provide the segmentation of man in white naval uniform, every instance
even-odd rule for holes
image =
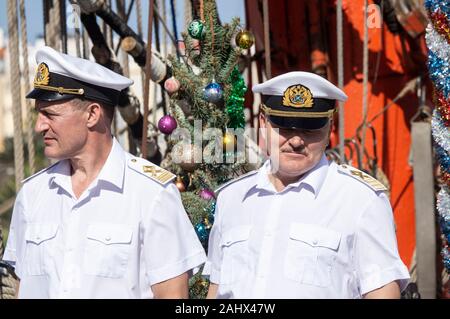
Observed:
[[[292,72],[274,78],[253,88],[253,92],[262,94],[260,126],[266,129],[265,138],[269,159],[259,170],[244,175],[220,188],[217,200],[214,224],[210,233],[208,257],[203,274],[208,276],[211,282],[208,294],[210,298],[399,298],[409,279],[409,274],[398,253],[392,210],[383,185],[367,174],[354,168],[328,161],[324,153],[329,141],[332,117],[336,110],[336,100],[345,101],[347,96],[330,82],[315,74],[304,72]]]
[[[174,175],[143,159],[135,157],[123,150],[111,133],[111,123],[121,90],[131,85],[132,81],[90,61],[66,55],[47,47],[36,52],[38,69],[34,82],[34,89],[26,96],[36,100],[35,108],[38,113],[35,130],[43,136],[46,156],[60,161],[25,180],[15,202],[9,237],[3,259],[13,265],[20,280],[18,298],[188,298],[188,276],[203,263],[206,256],[183,207],[178,190],[172,182]]]

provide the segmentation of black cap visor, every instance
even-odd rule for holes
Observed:
[[[328,122],[329,118],[327,117],[314,118],[298,117],[281,117],[270,115],[268,117],[269,121],[277,127],[281,128],[292,129],[306,129],[310,130],[319,129],[325,126]]]

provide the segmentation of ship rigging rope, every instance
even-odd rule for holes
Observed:
[[[142,8],[141,4],[141,0],[136,0],[136,4],[137,22],[137,28],[139,37],[143,38],[142,20],[142,16],[141,12]],[[142,67],[140,73],[141,77],[141,81],[142,93],[144,97],[145,92],[144,87],[145,87],[144,82],[145,84],[145,77],[143,68]]]
[[[373,116],[370,120],[366,121],[366,127],[371,125],[374,121],[388,111],[388,109],[407,94],[409,93],[413,93],[414,92],[418,82],[420,78],[420,76],[418,76],[408,81],[396,96],[389,102],[377,113]],[[358,136],[363,124],[362,124],[357,127],[356,133],[350,138],[352,139],[356,138]]]
[[[137,26],[138,34],[141,38],[143,36],[142,23],[142,15],[141,11],[142,9],[141,4],[141,0],[136,0],[136,6],[137,22]]]
[[[158,13],[158,20],[157,18],[158,23],[165,24],[167,23],[167,17],[165,0],[159,0],[158,5],[157,11],[161,10],[161,14],[159,15]],[[167,56],[168,49],[167,44],[167,37],[168,37],[166,29],[165,29],[163,25],[162,32],[162,36],[160,52],[164,60]]]
[[[200,0],[200,18],[203,23],[205,21],[204,14],[204,7],[203,0]]]
[[[192,5],[191,0],[185,0],[184,9],[184,29],[187,30],[189,25],[193,18],[192,17]]]
[[[269,20],[269,13],[268,0],[263,0],[263,17],[264,31],[265,63],[266,75],[268,79],[271,79],[271,53],[270,38],[269,31],[270,33]]]
[[[344,73],[343,50],[343,17],[342,0],[338,0],[337,5],[337,48],[338,80],[338,85],[341,90],[344,86]],[[342,159],[344,159],[345,145],[345,111],[343,102],[339,102],[339,150],[339,154]]]
[[[22,130],[21,97],[20,72],[19,59],[14,58],[19,56],[18,29],[17,0],[8,0],[8,24],[10,67],[10,84],[12,96],[12,108],[14,132],[14,153],[15,175],[15,183],[16,191],[19,190],[21,181],[24,179],[24,162]]]
[[[147,51],[145,67],[145,72],[144,95],[144,105],[143,124],[142,139],[141,150],[141,154],[144,159],[147,158],[147,144],[148,126],[149,104],[149,92],[151,76],[151,59],[152,55],[151,53],[152,39],[154,6],[154,0],[150,0],[149,9],[147,39],[148,37],[147,46]]]
[[[85,27],[83,27],[82,32],[83,53],[83,58],[89,60],[90,55],[89,42],[89,35]]]
[[[131,1],[129,4],[128,9],[125,13],[125,6],[119,10],[119,8],[118,7],[118,12],[120,12],[120,17],[125,23],[126,24],[128,23],[131,12],[134,5],[135,0],[131,0]],[[118,43],[114,51],[115,56],[117,56],[123,39],[124,38],[120,37]],[[106,33],[104,31],[104,36],[108,43],[108,37]],[[113,48],[113,46],[111,43],[111,48]],[[102,22],[106,25],[108,25],[104,22]],[[123,71],[125,72],[124,75],[128,72]],[[141,12],[137,13],[140,14],[140,13]],[[124,55],[127,56],[129,55]]]
[[[60,25],[61,27],[60,20],[60,0],[53,0],[53,6],[50,10],[49,15],[49,21],[46,25],[46,36],[47,34],[46,43],[47,45],[58,51],[60,50]]]
[[[186,64],[187,62],[184,56],[182,55],[181,54],[179,49],[177,40],[174,36],[170,31],[166,23],[165,24],[166,19],[162,19],[161,15],[157,9],[155,9],[153,13],[157,16],[159,23],[160,21],[165,31],[171,40],[176,51],[177,51],[177,55],[181,57],[184,61]]]
[[[364,153],[366,136],[368,108],[368,100],[367,96],[368,92],[368,33],[367,12],[368,0],[364,0],[364,21],[363,19],[364,27],[364,34],[363,57],[363,101],[362,110],[363,120],[361,132],[362,133],[361,138],[360,157],[362,160]],[[363,167],[359,167],[360,170]]]
[[[161,52],[162,57],[166,60],[169,51],[167,39],[168,39],[168,35],[166,30],[163,25],[162,31]],[[161,16],[159,16],[157,21],[162,25],[167,24],[166,0],[159,0],[160,4],[157,11],[160,10],[162,11]],[[170,105],[170,98],[168,92],[162,88],[162,93],[164,96],[165,110],[169,109]],[[190,1],[185,2],[185,14],[188,7],[191,11]],[[153,114],[153,123],[156,123],[156,110]],[[157,104],[155,100],[154,106],[155,104],[155,109],[157,108]],[[155,98],[156,100],[156,95]]]
[[[176,6],[176,2],[175,0],[171,0],[170,2],[171,8],[172,19],[173,29],[174,36],[176,40],[178,40],[178,34],[176,20],[176,15],[175,10]],[[178,45],[177,41],[176,41],[175,45],[179,46]]]
[[[73,23],[76,23],[74,32],[75,34],[75,39],[76,51],[77,57],[81,58],[81,38],[80,34],[81,24],[80,24],[79,17],[77,16],[73,18],[78,20],[78,21]]]
[[[29,73],[28,54],[27,33],[26,26],[27,28],[24,0],[20,0],[20,5],[19,9],[20,13],[21,40],[22,47],[23,63],[23,74],[25,93],[30,91]],[[35,163],[35,150],[33,140],[33,116],[31,110],[33,106],[30,99],[26,99],[26,111],[24,115],[26,119],[25,132],[28,154],[28,160],[30,171],[30,175],[34,174],[36,170]]]

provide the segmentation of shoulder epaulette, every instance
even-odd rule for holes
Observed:
[[[43,173],[47,171],[59,163],[60,161],[57,162],[41,170],[30,176],[26,178],[21,181],[22,184],[26,182]]]
[[[176,175],[148,161],[144,159],[136,157],[131,157],[133,158],[128,159],[128,166],[132,169],[146,176],[162,185],[166,185],[174,179],[175,179]]]
[[[385,185],[384,185],[379,181],[373,177],[366,173],[351,166],[347,165],[340,165],[339,164],[338,169],[340,172],[350,176],[365,184],[375,191],[386,191],[388,190]]]
[[[246,178],[255,174],[259,171],[258,170],[254,170],[246,173],[238,177],[227,182],[216,189],[215,192],[217,194],[222,190],[228,186],[236,182]]]

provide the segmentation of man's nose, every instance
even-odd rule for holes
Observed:
[[[304,140],[298,135],[292,135],[288,140],[290,145],[291,144],[294,147],[300,147],[298,146],[304,145]]]
[[[36,133],[40,133],[44,131],[48,130],[48,123],[46,123],[45,119],[42,114],[38,113],[37,120],[36,118],[36,123],[34,129]]]

